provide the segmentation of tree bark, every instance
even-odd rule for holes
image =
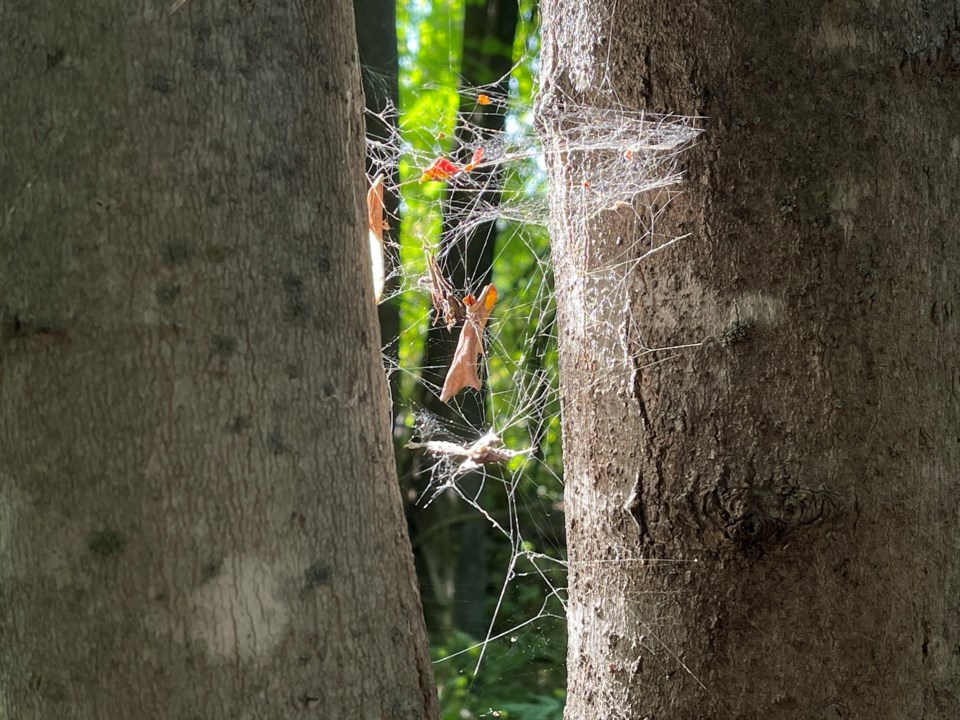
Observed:
[[[560,349],[570,578],[567,718],[940,718],[960,716],[960,516],[957,512],[960,403],[957,297],[960,274],[960,161],[960,40],[956,3],[724,3],[544,1],[543,85],[539,111],[547,148],[557,148],[565,124],[580,104],[597,104],[703,116],[706,135],[688,155],[683,194],[657,223],[661,232],[689,237],[624,274],[609,262],[640,232],[632,214],[617,208],[591,219],[577,212],[588,156],[553,154],[550,164]],[[697,349],[643,354],[641,348],[673,346],[702,341]],[[650,220],[642,198],[637,215]]]
[[[80,5],[24,3],[4,7],[0,94],[5,122],[0,257],[0,718],[125,718],[438,717],[438,709],[388,431],[389,409],[367,257],[360,84],[351,8],[346,0],[307,4],[188,2],[170,15],[163,4],[102,1]]]

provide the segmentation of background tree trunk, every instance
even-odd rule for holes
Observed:
[[[423,560],[441,570],[441,587],[452,589],[453,593],[433,590],[429,594],[442,597],[452,604],[452,612],[437,613],[434,619],[439,630],[452,625],[476,638],[485,637],[488,627],[489,521],[479,516],[452,526],[446,521],[456,507],[464,507],[454,495],[439,499],[433,508],[419,513],[414,521],[421,534],[439,528],[447,541],[435,539],[421,551],[440,556]],[[471,89],[483,86],[489,92],[506,98],[519,14],[517,0],[487,0],[465,4],[462,51],[462,88]],[[477,191],[466,191],[453,186],[446,195],[440,265],[453,287],[478,293],[492,279],[497,230],[494,221],[481,223],[469,233],[461,234],[456,225],[478,200]],[[463,392],[450,402],[458,407],[455,411],[428,388],[442,386],[457,343],[459,326],[450,331],[440,324],[429,328],[424,359],[422,404],[432,413],[462,426],[464,419],[474,428],[483,428],[487,425],[485,393]],[[504,130],[506,111],[501,105],[480,106],[472,95],[463,97],[452,155],[468,162],[470,154],[462,149]],[[495,207],[499,198],[497,183],[482,167],[472,173],[477,184],[489,179],[489,189],[482,194],[484,202]],[[481,489],[482,475],[476,472],[464,474],[457,483],[472,498]]]
[[[0,718],[278,718],[283,717],[436,718],[438,708],[388,435],[388,402],[372,296],[365,228],[362,103],[350,3],[329,0],[313,4],[189,2],[170,16],[162,4],[103,1],[76,6],[27,2],[4,8],[0,95],[6,119],[1,194],[0,295],[3,311],[0,369]]]
[[[396,0],[354,0],[355,20],[366,111],[365,118],[366,135],[385,143],[391,142],[397,130],[397,109],[399,105],[397,28],[396,23]],[[399,181],[398,168],[394,164],[385,180],[384,207],[390,226],[385,247],[385,263],[386,277],[384,297],[388,298],[398,288],[398,275],[391,273],[400,263],[398,238],[400,230],[397,218],[399,199],[394,190]],[[377,305],[383,351],[390,362],[397,364],[400,324],[398,302],[386,300]],[[391,373],[390,388],[395,417],[398,398],[398,373]],[[371,177],[374,173],[368,158],[367,171]],[[395,453],[401,456],[405,451],[400,447],[395,447]]]
[[[577,213],[583,157],[554,155],[551,172],[559,325],[570,580],[567,718],[940,718],[960,716],[960,518],[958,514],[958,324],[960,140],[957,3],[801,3],[591,2],[544,1],[543,85],[540,112],[547,144],[556,143],[578,102],[613,106],[612,94],[632,108],[702,115],[707,132],[689,159],[684,194],[662,220],[661,231],[691,236],[627,274],[622,297],[612,290],[624,277],[608,266],[621,241],[637,234],[632,213],[609,211],[592,220]],[[639,350],[702,340],[699,349],[642,355]]]
[[[513,51],[519,16],[517,0],[488,0],[484,3],[467,3],[465,8],[463,54],[463,85],[468,88],[480,87],[491,88],[502,97],[507,97],[510,71],[513,65]],[[490,621],[488,610],[490,523],[484,517],[476,516],[460,525],[459,550],[455,578],[454,625],[476,638],[485,637]],[[494,259],[498,236],[496,222],[490,221],[479,225],[450,257],[456,257],[466,266],[454,272],[455,283],[462,270],[464,279],[469,278],[478,291],[492,280]],[[487,138],[504,131],[507,108],[498,106],[478,106],[472,97],[462,98],[461,115],[475,125],[474,130],[461,123],[456,131],[458,143],[483,142]],[[464,414],[474,427],[486,428],[487,422],[485,394],[475,396],[476,404],[464,396]],[[482,474],[474,472],[466,475],[459,481],[463,490],[472,497],[481,491],[483,481]],[[499,198],[499,181],[489,176],[489,187],[483,198],[490,206],[496,206]],[[453,193],[451,205],[469,207],[478,200],[475,193],[465,197]],[[492,172],[475,171],[478,182],[483,182]]]

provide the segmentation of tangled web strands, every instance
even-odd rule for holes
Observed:
[[[562,111],[549,112],[542,119],[542,135],[545,155],[562,155],[561,162],[572,161],[578,172],[577,183],[584,191],[579,212],[582,219],[589,220],[605,210],[633,202],[635,197],[679,183],[681,176],[677,161],[679,155],[700,133],[696,118],[668,115],[658,115],[624,109],[564,104]]]
[[[610,108],[561,103],[542,104],[541,133],[546,154],[551,161],[553,188],[556,261],[568,264],[562,291],[580,299],[567,310],[566,319],[570,328],[609,371],[604,380],[615,385],[632,375],[638,356],[667,349],[648,348],[639,336],[639,327],[632,317],[629,275],[640,263],[682,238],[660,232],[657,221],[677,191],[676,186],[681,179],[680,154],[701,134],[697,118],[632,111],[612,104]],[[592,225],[592,220],[615,215],[620,219],[612,225]]]
[[[516,281],[495,308],[493,321],[484,338],[483,372],[492,400],[485,427],[474,427],[465,415],[450,423],[411,407],[416,422],[408,447],[420,449],[431,457],[429,482],[420,496],[421,507],[448,488],[510,542],[511,559],[483,647],[506,633],[494,630],[507,586],[521,578],[538,579],[545,587],[544,605],[537,616],[517,623],[514,629],[551,615],[549,608],[558,604],[565,611],[563,548],[557,543],[549,556],[528,550],[522,520],[536,501],[524,495],[532,490],[526,478],[538,476],[535,486],[551,477],[560,486],[560,479],[537,451],[547,419],[539,415],[548,407],[557,414],[557,371],[543,348],[555,341],[551,259],[528,243],[520,224],[546,226],[549,216],[546,192],[546,167],[554,168],[567,191],[556,193],[579,225],[605,212],[628,208],[637,219],[614,255],[586,262],[590,277],[583,278],[583,325],[595,335],[620,336],[627,274],[639,261],[676,240],[655,237],[654,219],[680,177],[678,155],[699,134],[696,119],[656,115],[615,107],[578,105],[568,100],[542,119],[539,137],[530,130],[494,132],[472,123],[470,113],[458,118],[461,144],[445,157],[444,127],[399,128],[381,114],[387,137],[367,138],[372,174],[393,178],[392,167],[405,168],[403,185],[419,188],[418,177],[442,156],[463,170],[442,179],[454,192],[434,193],[435,212],[443,214],[442,238],[415,237],[412,244],[438,250],[438,257],[459,243],[471,242],[474,228],[496,220],[502,230],[494,256],[494,276],[506,270],[497,263],[508,243],[523,243],[531,268],[526,284]],[[391,270],[396,281],[391,297],[422,298],[423,314],[414,327],[401,328],[401,338],[422,331],[431,321],[421,247],[405,248],[404,262]],[[481,492],[466,493],[457,482],[468,469],[505,490],[507,515],[485,506]],[[605,381],[619,382],[633,370],[634,349],[617,344],[601,349],[611,360]],[[450,287],[461,298],[478,287],[470,267],[463,287]],[[404,367],[402,363],[391,368],[426,383],[419,367]],[[593,243],[588,237],[577,250],[591,257]],[[480,148],[479,173],[466,170]],[[424,133],[425,142],[409,142],[410,133]],[[441,388],[428,385],[427,392],[438,394]],[[523,331],[506,330],[519,322]],[[530,364],[531,354],[538,354],[539,362]],[[642,353],[655,351],[636,343]]]
[[[448,199],[442,209],[447,220],[443,247],[466,240],[478,226],[497,220],[533,225],[546,225],[549,214],[547,198],[542,182],[546,165],[559,154],[561,163],[575,159],[578,171],[577,184],[585,188],[578,209],[586,220],[619,205],[632,203],[637,196],[674,185],[681,179],[676,156],[700,134],[696,118],[654,114],[617,107],[606,108],[566,102],[561,110],[543,116],[540,136],[529,129],[494,132],[471,122],[469,114],[460,118],[461,137],[468,140],[456,151],[462,163],[482,147],[483,157],[477,168],[487,172],[459,174],[449,181],[458,191],[456,200]],[[368,139],[368,152],[375,170],[371,174],[388,173],[393,166],[426,169],[437,156],[416,150],[410,142],[401,142],[401,134],[411,132],[387,121],[396,110],[389,108],[380,115],[382,127],[393,128],[387,139]],[[415,130],[432,139],[445,137],[440,125]],[[509,172],[523,182],[503,182]]]

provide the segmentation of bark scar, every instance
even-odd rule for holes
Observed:
[[[633,487],[623,506],[624,511],[629,515],[636,525],[638,529],[641,544],[646,544],[652,540],[649,534],[645,508],[642,497],[643,493],[643,484],[642,471],[638,471]]]
[[[630,381],[630,391],[637,404],[638,410],[646,437],[642,441],[646,448],[646,442],[653,439],[655,434],[650,419],[643,396],[640,359],[633,351],[630,337],[629,318],[624,329],[627,352],[633,366]],[[633,487],[623,507],[637,525],[641,546],[653,542],[649,530],[649,524],[643,498],[644,489],[643,482],[643,471],[641,467],[637,472]],[[649,457],[649,453],[645,451],[641,454],[649,461],[654,462],[659,477],[660,469],[659,461],[654,461]]]
[[[624,505],[624,509],[638,527],[640,543],[644,544],[650,540],[645,508],[643,502],[643,479],[642,470],[638,470],[637,474],[631,491]],[[636,401],[645,432],[652,433],[650,422],[640,386],[640,369],[638,360],[631,351],[630,355],[634,366],[631,376],[631,393]]]

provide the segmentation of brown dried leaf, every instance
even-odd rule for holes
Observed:
[[[369,230],[374,233],[382,245],[383,241],[384,217],[383,192],[383,174],[376,176],[367,194],[368,224]]]
[[[440,398],[442,402],[447,402],[463,388],[468,387],[480,390],[482,386],[478,373],[477,358],[483,351],[482,341],[485,327],[497,298],[495,286],[491,284],[485,287],[477,300],[467,303],[465,320],[451,365],[446,377]]]
[[[383,219],[384,212],[383,201],[383,176],[378,174],[367,194],[367,200],[369,236],[369,241],[375,301],[380,302],[385,283],[384,244],[383,237],[383,231],[386,226]]]
[[[451,285],[445,279],[438,266],[435,255],[424,247],[428,271],[428,277],[420,281],[428,286],[431,292],[431,297],[435,313],[435,321],[438,325],[442,321],[449,331],[458,322],[466,318],[466,308],[464,302],[457,298]]]

